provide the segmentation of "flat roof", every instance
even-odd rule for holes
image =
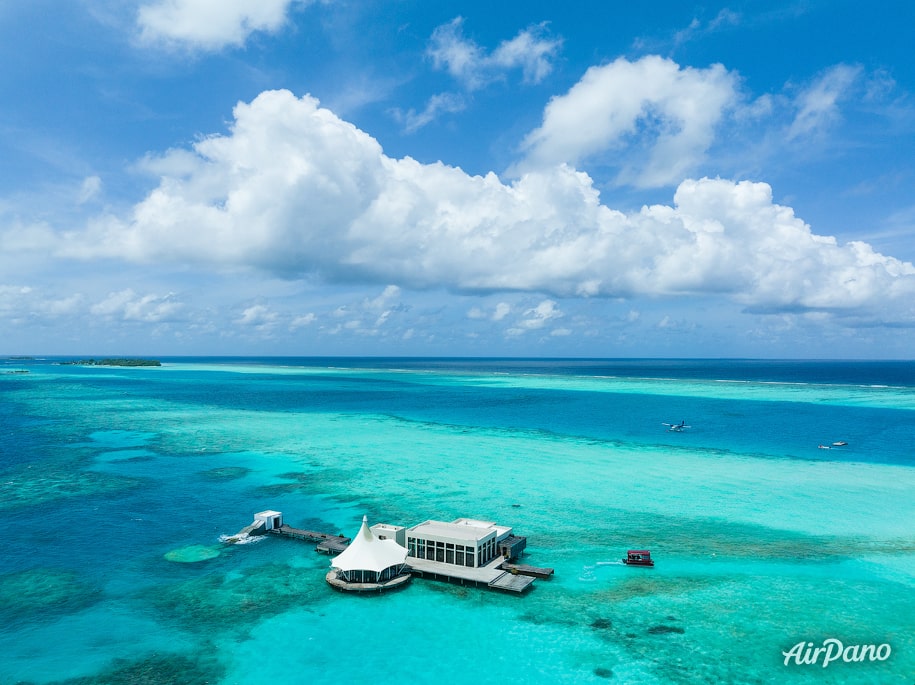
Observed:
[[[453,523],[455,524],[473,526],[478,526],[482,528],[495,529],[497,533],[497,538],[501,539],[512,533],[512,528],[507,526],[501,526],[493,522],[467,518],[458,518]]]
[[[492,523],[480,525],[471,524],[466,521],[462,523],[454,522],[449,523],[440,521],[429,520],[412,527],[409,532],[423,535],[475,541],[487,536],[496,530]]]
[[[487,528],[495,527],[496,524],[493,522],[474,519],[462,517],[457,519],[452,522],[454,524],[474,526],[478,527]]]

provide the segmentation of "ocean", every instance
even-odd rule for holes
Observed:
[[[5,528],[0,556],[0,685],[185,684],[255,685],[429,683],[901,683],[915,683],[915,362],[696,360],[169,358],[155,368],[61,365],[57,359],[0,359],[0,502]],[[390,594],[359,596],[335,592],[323,580],[330,560],[302,541],[267,536],[241,546],[223,542],[267,508],[280,511],[291,526],[353,536],[363,520],[400,525],[467,517],[497,522],[528,538],[523,563],[556,569],[522,596],[422,579]],[[629,548],[651,549],[655,568],[632,568],[619,562]],[[690,427],[676,433],[665,426],[683,421]]]

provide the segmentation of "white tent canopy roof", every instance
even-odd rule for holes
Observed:
[[[362,525],[359,532],[345,550],[331,561],[331,566],[345,572],[359,570],[365,570],[379,573],[390,567],[405,563],[407,555],[407,550],[392,539],[381,539],[375,536],[368,525],[367,516],[364,516]]]

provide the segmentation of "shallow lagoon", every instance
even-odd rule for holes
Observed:
[[[904,439],[915,423],[912,365],[897,366],[897,382],[870,382],[861,368],[837,369],[859,383],[832,382],[796,363],[789,378],[760,378],[760,367],[733,365],[689,362],[689,377],[634,364],[511,364],[460,362],[393,363],[249,360],[175,360],[156,370],[63,367],[39,360],[28,363],[30,373],[0,379],[0,508],[13,525],[0,566],[0,683],[174,682],[178,683],[437,682],[446,677],[491,684],[517,677],[553,682],[910,683],[915,664],[915,460]],[[322,580],[329,560],[301,542],[269,538],[251,545],[224,546],[219,543],[266,508],[280,509],[292,525],[352,535],[362,519],[404,524],[469,516],[507,523],[529,539],[527,562],[557,569],[523,598],[421,580],[388,597],[353,597],[336,594]],[[893,654],[883,662],[784,665],[782,653],[803,639],[818,644],[831,636],[849,644],[890,643]],[[652,571],[615,563],[628,547],[650,547],[659,563]],[[684,433],[668,433],[661,424],[684,419],[693,427]],[[848,448],[818,449],[817,444],[847,439]]]

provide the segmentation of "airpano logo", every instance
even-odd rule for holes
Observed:
[[[846,663],[885,661],[890,657],[892,650],[890,645],[886,643],[880,644],[851,645],[845,646],[842,641],[835,638],[829,638],[824,640],[821,646],[815,647],[813,642],[801,641],[794,645],[790,650],[783,652],[785,667],[791,663],[798,665],[815,665],[819,663],[822,656],[821,668],[826,668],[831,664],[840,660]]]

